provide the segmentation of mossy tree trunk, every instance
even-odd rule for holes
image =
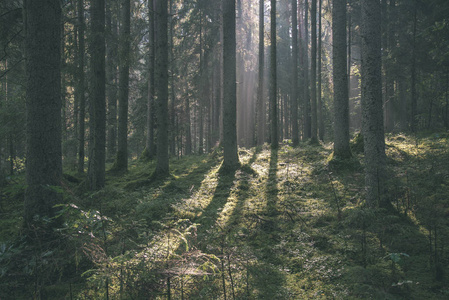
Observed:
[[[270,110],[271,136],[271,148],[276,149],[278,148],[278,124],[277,101],[277,73],[276,44],[276,38],[277,34],[276,25],[276,0],[271,0],[271,8],[270,17],[271,21],[270,28],[270,39],[271,43],[270,52]]]

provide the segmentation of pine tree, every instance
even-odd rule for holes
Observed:
[[[239,165],[239,159],[237,149],[236,115],[236,29],[236,25],[235,0],[224,0],[223,5],[223,90],[223,151],[224,157],[222,169],[226,171],[231,171],[236,169]]]
[[[43,220],[54,217],[54,207],[61,199],[60,195],[55,187],[60,186],[62,177],[61,142],[61,42],[61,4],[59,0],[39,1],[26,0],[24,3],[25,13],[26,43],[25,48],[27,61],[26,66],[27,79],[26,94],[26,107],[27,123],[26,127],[27,145],[26,179],[27,185],[25,196],[24,213],[25,226],[29,229],[36,229],[44,225]]]

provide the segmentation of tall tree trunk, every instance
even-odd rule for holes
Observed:
[[[257,127],[257,144],[261,145],[265,142],[264,133],[264,125],[265,119],[263,107],[264,105],[264,62],[265,58],[264,33],[264,13],[265,9],[264,0],[259,0],[259,43],[258,66],[258,79],[257,102],[256,117]]]
[[[292,0],[292,34],[292,97],[291,106],[292,126],[292,143],[294,147],[298,146],[299,142],[298,117],[298,39],[297,4],[297,0]]]
[[[308,18],[308,13],[309,9],[308,4],[308,0],[305,0],[305,4],[304,31],[305,31],[304,38],[304,97],[304,103],[303,107],[304,111],[304,138],[311,138],[311,114],[310,93],[309,70],[309,53],[308,49],[309,45]]]
[[[318,48],[317,52],[318,56],[317,61],[318,62],[317,69],[317,92],[318,120],[318,124],[319,140],[324,141],[324,120],[323,113],[322,92],[321,90],[322,86],[322,30],[322,0],[317,0],[319,1],[318,22]]]
[[[346,159],[351,157],[351,152],[349,144],[349,118],[348,87],[347,64],[346,56],[347,52],[346,43],[346,0],[333,0],[332,20],[333,44],[333,70],[334,92],[334,158],[339,160]]]
[[[170,34],[170,69],[171,73],[169,77],[170,79],[170,152],[174,157],[176,154],[176,137],[177,133],[176,126],[176,121],[175,100],[174,77],[175,72],[174,53],[173,34],[174,36],[173,29],[173,19],[174,21],[173,12],[173,0],[169,0],[169,14],[170,14],[169,18],[170,26],[169,30]]]
[[[79,110],[79,114],[78,121],[79,119],[78,132],[78,162],[77,169],[80,174],[84,173],[85,145],[85,110],[86,112],[85,103],[85,77],[84,73],[85,57],[85,43],[84,34],[85,30],[84,13],[84,0],[77,0],[78,20],[78,36],[79,40],[78,45],[78,52],[77,56],[78,60],[77,81],[76,97],[78,98]]]
[[[410,126],[412,133],[416,133],[417,129],[416,122],[417,122],[416,118],[417,112],[417,106],[416,83],[416,43],[417,21],[417,9],[415,4],[414,12],[413,31],[412,49],[411,68],[411,109]]]
[[[26,110],[27,122],[26,127],[27,145],[26,180],[27,186],[25,194],[24,213],[25,224],[28,230],[39,228],[44,229],[55,225],[55,220],[46,225],[45,218],[51,219],[55,215],[53,206],[63,199],[54,187],[60,186],[62,177],[61,142],[61,75],[60,71],[61,63],[61,3],[57,0],[41,1],[24,0],[26,37],[25,43],[27,83],[26,92]],[[47,229],[46,233],[51,234],[51,229]],[[39,215],[39,220],[34,217]],[[33,233],[29,237],[35,237]],[[40,234],[39,230],[34,233]]]
[[[150,159],[154,157],[156,152],[155,147],[154,137],[155,117],[155,105],[154,101],[155,89],[155,50],[155,25],[154,0],[148,0],[149,18],[149,41],[148,45],[149,51],[148,90],[147,115],[147,130],[146,143],[145,156]]]
[[[105,93],[105,4],[104,0],[92,0],[90,9],[91,17],[91,43],[90,47],[91,57],[91,74],[90,107],[90,127],[89,150],[88,182],[91,189],[96,190],[102,188],[105,183],[105,138],[106,116]]]
[[[236,115],[236,36],[236,13],[235,0],[224,0],[223,3],[223,94],[223,146],[224,158],[222,168],[226,171],[232,171],[239,166],[239,159],[237,149]]]
[[[271,8],[270,17],[271,21],[270,28],[270,38],[271,42],[270,53],[270,112],[271,134],[271,145],[272,149],[278,149],[278,124],[277,101],[277,73],[276,44],[276,38],[277,34],[276,25],[276,0],[271,0]]]
[[[362,84],[363,133],[364,139],[365,167],[365,177],[366,199],[368,205],[372,207],[377,206],[385,207],[387,204],[385,188],[386,166],[385,146],[383,122],[382,97],[381,64],[381,9],[379,0],[361,0],[362,16],[362,62],[361,66]]]
[[[130,53],[131,40],[130,33],[130,27],[131,5],[130,0],[121,0],[121,5],[122,23],[120,29],[120,52],[119,59],[120,63],[119,76],[119,91],[118,124],[118,140],[117,155],[114,167],[114,170],[119,171],[127,171],[128,165],[128,145],[127,141],[128,131],[128,108],[129,86]]]
[[[316,80],[317,58],[317,0],[312,0],[311,15],[311,76],[311,143],[317,143],[318,141],[317,133],[318,129],[317,114],[317,100]]]
[[[107,158],[111,160],[115,159],[117,148],[117,59],[117,39],[118,35],[117,30],[117,23],[116,18],[112,18],[112,11],[111,4],[115,3],[115,1],[108,1],[106,4],[106,30],[107,58],[106,69],[107,90],[106,88],[108,109],[107,114]]]
[[[168,68],[168,4],[167,0],[156,0],[156,14],[157,34],[156,41],[157,45],[156,50],[156,77],[156,96],[158,116],[157,121],[158,128],[157,133],[157,162],[154,176],[164,177],[169,174],[168,134]]]

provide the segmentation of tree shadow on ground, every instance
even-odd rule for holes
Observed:
[[[259,299],[288,299],[283,290],[286,280],[285,275],[280,271],[282,262],[273,251],[273,247],[280,243],[280,234],[281,230],[279,226],[279,219],[280,213],[277,207],[278,197],[277,177],[278,159],[278,151],[272,148],[270,159],[268,176],[266,184],[265,197],[266,205],[265,210],[261,213],[259,226],[256,230],[255,237],[250,243],[252,250],[257,258],[257,263],[252,266],[249,271],[253,279],[253,285],[254,291]]]

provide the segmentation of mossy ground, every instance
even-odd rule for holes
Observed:
[[[62,234],[70,247],[68,262],[60,267],[59,284],[43,287],[44,281],[34,281],[34,287],[22,288],[26,295],[16,292],[15,297],[29,298],[43,289],[57,299],[96,299],[108,297],[112,299],[167,299],[169,295],[173,299],[309,299],[447,299],[449,295],[448,241],[449,233],[449,144],[446,136],[413,138],[397,134],[387,138],[387,153],[390,172],[388,184],[394,211],[364,208],[363,171],[361,167],[329,168],[330,145],[300,145],[297,149],[285,144],[275,151],[266,146],[239,150],[242,167],[233,174],[220,174],[221,155],[215,154],[171,159],[171,176],[159,181],[150,180],[155,163],[136,161],[127,174],[108,174],[106,188],[96,193],[78,193],[74,184],[66,183],[67,204],[63,211],[67,221]],[[1,242],[6,246],[18,231],[21,202],[13,196],[2,208]],[[0,290],[7,291],[22,284],[11,268],[2,265],[3,275]],[[33,281],[43,267],[23,275]],[[361,161],[363,157],[360,152],[356,157]]]

